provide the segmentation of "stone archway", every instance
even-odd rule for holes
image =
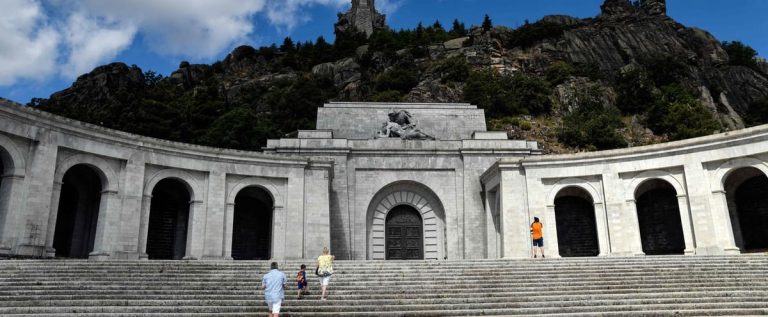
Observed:
[[[768,201],[764,198],[768,196],[768,178],[761,170],[751,167],[742,167],[730,172],[724,182],[724,187],[736,245],[742,252],[762,252],[768,250]]]
[[[24,158],[19,151],[13,141],[0,133],[0,253],[10,253],[10,247],[8,244],[9,234],[15,231],[14,228],[18,226],[12,220],[16,217],[12,214],[21,212],[19,206],[23,203],[21,200],[21,195],[16,195],[24,180],[26,168],[26,163]]]
[[[651,179],[644,182],[637,187],[635,194],[635,198],[639,230],[643,252],[647,255],[657,255],[684,254],[686,246],[681,214],[678,202],[678,194],[673,186],[667,181],[660,179]]]
[[[94,249],[95,238],[99,214],[103,184],[99,175],[93,167],[83,164],[78,164],[70,168],[63,174],[54,230],[52,245],[55,250],[55,257],[78,258],[87,258]]]
[[[256,186],[242,188],[237,194],[234,201],[233,223],[231,249],[231,257],[235,260],[265,260],[271,258],[272,235],[274,203],[270,194],[263,188]]]
[[[419,260],[424,259],[423,240],[423,222],[418,211],[412,207],[407,205],[397,205],[387,215],[385,227],[386,243],[386,260]]]
[[[422,219],[423,259],[442,259],[446,256],[445,241],[445,215],[443,206],[436,194],[423,184],[410,181],[400,181],[385,186],[374,196],[369,205],[367,215],[368,239],[368,258],[375,260],[386,260],[386,224],[389,213],[399,206],[407,206],[413,208]]]
[[[564,188],[558,192],[555,198],[554,207],[559,256],[564,257],[596,256],[600,254],[597,224],[593,199],[587,191],[579,187],[572,186]]]
[[[191,195],[187,185],[177,178],[166,178],[158,182],[152,190],[151,203],[149,213],[146,252],[149,259],[178,260],[184,258],[187,253],[190,211]]]

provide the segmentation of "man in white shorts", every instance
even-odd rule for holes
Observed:
[[[283,272],[279,271],[277,262],[272,262],[270,268],[271,268],[270,272],[264,275],[262,279],[262,287],[264,291],[265,300],[269,308],[269,317],[278,317],[283,299],[284,299],[284,288],[287,283],[287,277]]]

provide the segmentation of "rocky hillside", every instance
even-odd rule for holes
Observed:
[[[168,78],[120,63],[102,66],[78,78],[72,86],[45,99],[34,99],[30,105],[55,113],[104,126],[156,137],[215,146],[257,150],[269,138],[285,136],[299,129],[313,129],[316,108],[329,100],[352,101],[470,102],[484,108],[492,128],[508,130],[510,137],[538,140],[548,152],[565,152],[633,146],[704,135],[768,122],[768,64],[747,46],[737,42],[721,42],[702,29],[685,27],[667,16],[664,0],[647,0],[631,3],[626,0],[606,0],[598,17],[581,19],[565,16],[550,16],[514,29],[494,25],[488,16],[482,26],[466,30],[463,24],[455,20],[451,28],[436,24],[398,31],[377,27],[371,36],[337,25],[337,38],[333,44],[320,37],[314,42],[296,43],[287,38],[282,45],[258,48],[241,46],[213,65],[192,65],[184,61]]]

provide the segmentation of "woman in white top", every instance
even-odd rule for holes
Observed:
[[[321,296],[321,300],[326,300],[326,290],[329,283],[333,274],[333,263],[335,256],[331,255],[328,248],[324,246],[322,254],[317,259],[317,273],[319,277],[322,291]]]

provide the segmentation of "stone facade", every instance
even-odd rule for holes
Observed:
[[[62,196],[65,174],[74,166],[87,166],[99,177],[101,188],[98,215],[90,258],[146,258],[148,229],[153,191],[161,181],[172,179],[181,183],[188,190],[188,217],[184,257],[190,259],[225,259],[230,257],[235,198],[243,188],[259,188],[269,197],[273,216],[269,257],[298,259],[311,257],[330,242],[329,204],[330,180],[332,176],[332,162],[298,158],[278,157],[257,153],[226,150],[176,143],[129,134],[71,120],[19,106],[3,104],[0,108],[0,154],[3,170],[0,186],[0,253],[24,256],[54,256],[57,252],[53,248],[60,200],[72,198]]]
[[[714,255],[768,249],[768,206],[761,197],[768,193],[768,126],[659,145],[572,155],[542,155],[535,142],[508,140],[505,132],[486,132],[484,112],[469,104],[329,103],[318,110],[317,130],[300,131],[296,139],[269,140],[265,153],[226,150],[159,140],[103,128],[15,105],[0,106],[0,254],[40,257],[66,256],[105,259],[167,258],[172,259],[243,259],[246,253],[258,258],[311,259],[326,245],[341,259],[396,259],[398,239],[418,242],[416,258],[442,259],[523,258],[531,256],[529,225],[535,215],[543,220],[547,257],[582,255],[631,256],[658,254]],[[407,110],[409,120],[435,139],[415,140],[376,137],[389,115]],[[391,211],[397,208],[420,222],[399,228],[390,222]],[[253,227],[263,231],[253,238]]]

